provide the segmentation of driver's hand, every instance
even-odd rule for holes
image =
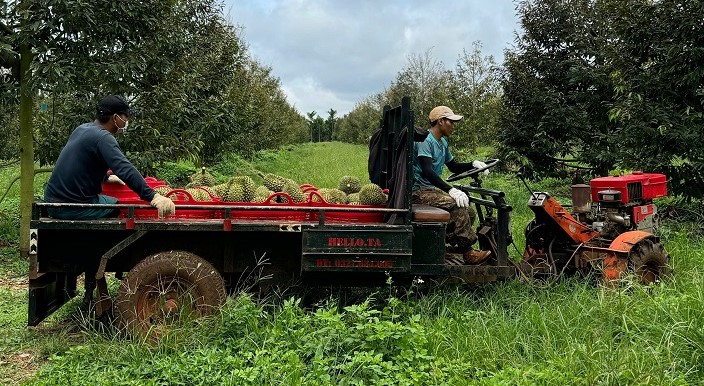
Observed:
[[[472,166],[477,169],[481,168],[485,168],[487,166],[486,163],[483,162],[478,160],[476,160],[472,162]],[[489,169],[487,169],[483,171],[484,176],[489,174]]]
[[[448,193],[455,201],[458,207],[463,208],[465,208],[469,206],[469,200],[467,195],[462,191],[455,188],[451,188]]]

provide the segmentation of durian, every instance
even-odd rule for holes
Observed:
[[[216,181],[214,176],[207,172],[205,167],[202,167],[200,171],[190,176],[191,182],[186,187],[203,186],[210,186],[214,185]]]
[[[270,190],[274,192],[282,192],[284,186],[287,181],[287,179],[277,175],[271,173],[267,173],[262,176],[264,186]]]
[[[347,195],[342,191],[338,189],[322,188],[317,191],[320,196],[328,203],[337,204],[345,204],[347,201]],[[319,202],[320,200],[317,195],[313,194],[311,196],[313,202]]]
[[[228,192],[233,191],[230,195],[231,198],[239,198],[234,202],[249,202],[254,199],[255,195],[256,185],[254,181],[251,177],[247,176],[235,176],[230,179],[228,183]]]
[[[290,195],[294,202],[305,202],[305,196],[296,182],[290,179],[287,179],[282,188],[282,191]]]
[[[343,191],[345,194],[358,193],[361,187],[361,183],[359,178],[351,176],[343,176],[339,181],[339,187],[338,185],[339,190]]]
[[[359,192],[359,202],[364,205],[378,205],[386,203],[386,196],[381,188],[377,184],[370,183],[362,186]]]

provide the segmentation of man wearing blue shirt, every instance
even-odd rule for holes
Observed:
[[[465,193],[447,184],[441,177],[445,164],[452,173],[460,173],[475,168],[481,168],[487,166],[482,162],[462,163],[455,160],[451,153],[446,138],[453,133],[455,123],[464,117],[457,115],[449,108],[445,106],[438,106],[431,110],[429,117],[431,127],[425,140],[421,142],[415,142],[414,173],[414,181],[412,197],[413,203],[430,205],[449,211],[451,216],[446,229],[446,239],[449,251],[463,254],[466,262],[471,263],[480,263],[487,259],[491,252],[473,250],[472,245],[477,241],[477,237],[472,227],[476,217],[476,212],[469,204],[469,199]],[[487,169],[484,174],[489,174]]]
[[[51,176],[45,188],[45,202],[57,203],[116,204],[118,199],[100,194],[102,190],[102,182],[106,181],[126,185],[158,210],[159,218],[176,212],[172,201],[151,189],[142,176],[123,154],[114,135],[127,130],[131,109],[123,97],[109,94],[98,103],[95,121],[80,125],[72,132],[55,165]],[[119,209],[90,208],[49,207],[48,212],[50,217],[65,219],[93,219],[118,216]],[[113,171],[111,175],[106,175],[109,169]]]

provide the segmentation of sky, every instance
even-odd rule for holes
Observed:
[[[493,55],[498,64],[502,62],[504,49],[511,48],[518,28],[518,21],[513,0],[290,0],[224,0],[224,13],[232,24],[243,28],[242,35],[249,46],[250,53],[261,64],[271,66],[273,75],[279,79],[289,102],[303,115],[314,110],[323,118],[332,107],[340,118],[353,109],[356,103],[386,89],[405,66],[410,56],[424,53],[429,50],[432,56],[443,63],[449,69],[453,69],[464,49],[471,53],[473,41],[481,42],[484,55]]]

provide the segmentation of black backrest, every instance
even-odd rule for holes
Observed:
[[[385,105],[380,123],[381,129],[373,135],[370,143],[369,170],[370,180],[385,189],[389,189],[389,200],[388,207],[400,209],[410,209],[410,199],[413,181],[413,129],[408,136],[409,128],[414,128],[413,115],[410,106],[410,97],[404,97],[400,106],[393,108]],[[395,223],[410,223],[410,213],[401,220],[394,215],[391,221]]]

